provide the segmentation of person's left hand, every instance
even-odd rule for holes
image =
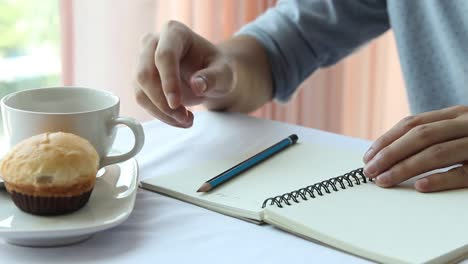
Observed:
[[[457,106],[444,109],[406,117],[386,133],[375,141],[366,153],[363,159],[366,164],[364,168],[364,173],[367,177],[374,178],[377,185],[383,187],[391,187],[420,174],[433,170],[454,165],[462,165],[441,173],[435,173],[417,180],[415,184],[415,189],[421,192],[430,192],[468,187],[468,106]]]

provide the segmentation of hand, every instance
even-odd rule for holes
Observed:
[[[441,173],[436,173],[420,179],[415,182],[415,189],[421,192],[430,192],[468,187],[468,140],[468,106],[457,106],[436,111],[428,112],[406,118],[401,121],[390,130],[374,142],[364,157],[365,166],[363,171],[367,177],[374,178],[377,185],[383,187],[392,187],[406,180],[425,172],[454,165],[462,165]]]
[[[178,22],[172,21],[166,24],[160,35],[149,34],[143,38],[141,51],[137,68],[135,94],[137,102],[151,114],[162,121],[174,126],[186,128],[191,126],[193,122],[193,114],[186,107],[203,103],[210,98],[218,98],[230,93],[234,86],[233,68],[229,57],[221,53],[219,49],[192,31],[184,25]]]

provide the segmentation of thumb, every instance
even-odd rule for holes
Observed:
[[[232,90],[234,86],[233,81],[233,72],[231,68],[226,64],[219,64],[210,65],[206,68],[194,73],[190,80],[190,86],[192,90],[196,95],[200,96],[216,98],[217,97],[221,97],[227,94]]]

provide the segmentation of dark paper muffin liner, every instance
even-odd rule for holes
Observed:
[[[80,195],[68,197],[57,197],[35,196],[28,195],[12,191],[10,194],[12,199],[16,206],[23,211],[32,214],[45,216],[60,215],[67,214],[76,211],[84,206],[88,201],[92,191],[93,190],[83,193]]]

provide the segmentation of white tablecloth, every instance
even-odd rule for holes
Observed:
[[[134,211],[128,220],[118,227],[94,235],[90,240],[70,246],[54,248],[28,248],[10,245],[5,243],[0,243],[0,263],[188,263],[365,263],[365,260],[295,236],[266,225],[257,225],[226,216],[151,192],[140,189],[138,194]],[[365,151],[369,143],[363,140],[348,138],[307,128],[252,118],[237,114],[224,114],[201,112],[195,116],[194,128],[186,129],[174,128],[157,121],[144,124],[146,135],[146,145],[137,157],[140,167],[140,179],[156,176],[215,157],[228,156],[237,156],[241,153],[270,145],[292,133],[298,134],[301,141],[317,142]],[[121,128],[115,145],[120,149],[128,149],[132,143],[130,131]]]

